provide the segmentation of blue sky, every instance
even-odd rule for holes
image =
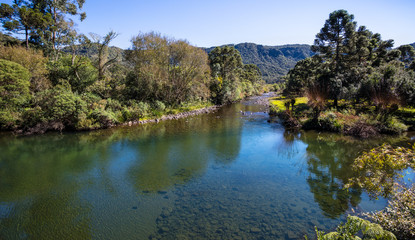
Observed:
[[[349,13],[354,14],[358,24],[367,26],[371,31],[380,33],[383,39],[395,39],[395,46],[415,42],[415,0],[315,0],[250,0],[212,0],[208,1],[188,0],[140,0],[136,1],[128,0],[86,0],[83,10],[87,12],[87,19],[83,22],[78,24],[77,29],[83,33],[93,32],[103,36],[112,29],[120,34],[111,44],[125,49],[130,47],[131,38],[141,32],[155,31],[176,39],[187,39],[191,44],[201,47],[207,47],[233,43],[251,42],[264,45],[301,44],[312,44],[315,37],[332,11],[345,8]],[[11,0],[5,0],[4,3],[11,3]]]

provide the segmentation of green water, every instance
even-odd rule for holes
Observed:
[[[385,207],[386,200],[371,201],[362,190],[345,191],[341,186],[350,176],[350,164],[358,154],[384,141],[400,144],[413,141],[410,136],[364,141],[360,141],[334,134],[321,134],[314,132],[291,133],[286,131],[277,123],[268,123],[269,116],[265,113],[266,109],[249,101],[225,107],[214,113],[153,124],[82,133],[48,134],[40,136],[17,137],[6,134],[0,135],[0,239],[270,239],[303,239],[304,233],[314,237],[314,226],[327,231],[334,228],[346,215],[355,212],[376,210]]]

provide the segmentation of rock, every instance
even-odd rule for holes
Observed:
[[[286,236],[287,236],[288,239],[297,239],[297,237],[295,233],[291,231],[288,231]]]
[[[251,233],[259,233],[262,231],[258,228],[254,227],[253,226],[250,230]]]

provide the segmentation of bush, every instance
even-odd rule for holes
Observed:
[[[319,130],[334,132],[339,132],[342,130],[342,126],[338,121],[336,114],[333,112],[326,112],[328,113],[321,114],[321,115],[318,119]]]
[[[318,240],[357,240],[361,239],[365,240],[379,239],[388,240],[397,240],[393,233],[385,230],[379,225],[360,218],[355,216],[347,216],[347,222],[338,226],[335,232],[331,232],[326,234],[322,231],[318,231],[316,227],[316,234]],[[362,239],[358,235],[363,235]]]
[[[16,112],[14,112],[8,109],[3,109],[2,111],[0,108],[0,129],[3,129],[8,130],[16,128],[18,126],[18,122],[20,119],[20,114]]]
[[[76,57],[72,64],[72,57],[68,55],[62,57],[57,61],[49,63],[49,77],[51,81],[54,85],[58,84],[62,80],[68,81],[72,88],[73,92],[82,93],[86,91],[87,87],[94,83],[97,78],[97,71],[88,58],[84,57]]]
[[[89,118],[92,119],[95,124],[95,126],[107,128],[114,124],[118,123],[118,121],[113,112],[100,109],[95,109],[90,113]]]
[[[8,107],[12,109],[20,106],[29,100],[30,94],[29,88],[30,84],[30,76],[29,71],[19,64],[6,60],[0,59],[0,108]]]
[[[69,84],[66,82],[62,82],[50,90],[43,91],[36,95],[35,104],[37,106],[44,112],[44,117],[45,121],[50,122],[58,122],[62,123],[65,127],[75,127],[81,114],[86,112],[86,104],[79,95],[73,93],[70,88]]]
[[[394,117],[388,117],[380,126],[380,130],[382,133],[393,134],[400,134],[408,130],[408,127],[396,118]]]
[[[384,210],[373,213],[365,214],[369,218],[379,224],[384,228],[392,232],[400,239],[415,239],[415,184],[410,188],[404,188],[397,192],[389,202],[387,207]]]
[[[109,98],[108,100],[107,98],[106,109],[108,109],[114,112],[119,111],[121,111],[123,108],[120,102],[117,100]]]
[[[39,123],[44,122],[46,122],[45,116],[43,111],[42,111],[41,107],[37,106],[36,107],[24,109],[22,116],[23,122],[23,124],[22,125],[26,127],[30,127],[34,126]]]
[[[157,111],[163,112],[164,111],[166,107],[164,103],[160,101],[158,101],[158,100],[154,102],[153,105],[153,109]]]
[[[45,90],[51,87],[51,83],[47,77],[48,71],[46,66],[48,59],[44,57],[43,52],[38,50],[32,49],[27,49],[23,47],[2,47],[0,50],[0,59],[4,59],[20,64],[24,67],[29,71],[31,75],[30,82],[30,91],[37,92]]]

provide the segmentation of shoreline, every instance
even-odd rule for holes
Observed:
[[[124,126],[129,126],[145,124],[150,123],[159,123],[160,121],[171,120],[175,120],[183,118],[185,118],[202,114],[207,114],[215,111],[224,105],[213,105],[215,106],[205,107],[200,109],[192,110],[193,111],[182,112],[175,114],[164,115],[158,118],[142,120],[138,120],[126,122],[121,124],[111,126],[111,127]]]
[[[35,126],[30,128],[26,128],[8,131],[0,131],[0,133],[5,133],[9,132],[15,135],[20,136],[24,136],[39,135],[44,134],[47,132],[86,132],[104,129],[108,129],[116,127],[131,126],[144,124],[151,123],[159,123],[160,121],[171,120],[175,120],[189,117],[214,112],[224,105],[214,105],[212,106],[206,107],[189,111],[181,112],[174,114],[163,115],[163,116],[156,118],[141,120],[137,120],[125,122],[124,123],[112,124],[105,127],[84,129],[75,129],[65,130],[60,123],[39,123]]]

